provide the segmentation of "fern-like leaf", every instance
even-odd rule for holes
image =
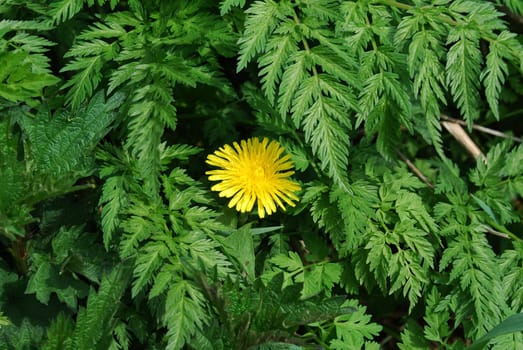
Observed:
[[[127,200],[124,190],[124,178],[120,176],[114,176],[105,180],[102,189],[102,194],[99,201],[102,205],[102,219],[101,223],[104,234],[103,236],[105,248],[108,249],[114,232],[120,223],[119,215],[124,207]]]
[[[245,29],[244,34],[238,42],[240,46],[238,63],[237,68],[238,71],[246,67],[249,62],[256,54],[261,52],[264,48],[270,35],[275,28],[278,22],[278,17],[280,17],[280,5],[276,2],[272,0],[265,0],[263,1],[256,1],[252,6],[248,8],[246,12],[248,15],[245,25]]]
[[[167,295],[165,306],[165,322],[168,328],[167,332],[168,342],[166,349],[171,350],[176,350],[181,349],[191,336],[193,336],[198,332],[202,332],[204,325],[209,322],[209,316],[204,307],[204,297],[202,293],[198,288],[188,281],[179,281],[172,286]]]
[[[20,20],[6,19],[2,19],[0,22],[0,37],[3,37],[7,33],[13,31],[36,30],[42,30],[43,25],[41,22],[33,20]]]
[[[32,106],[38,105],[36,98],[42,96],[44,88],[55,84],[59,81],[50,72],[48,59],[40,54],[32,54],[23,50],[18,50],[14,51],[6,51],[0,54],[0,97],[15,102],[24,102]],[[37,46],[33,49],[36,51],[46,50],[42,47]],[[40,42],[35,44],[39,46]]]
[[[153,221],[149,220],[147,216],[158,218],[162,213],[158,213],[151,215],[152,208],[147,205],[147,204],[139,202],[133,202],[130,211],[130,216],[122,223],[122,227],[125,232],[125,234],[120,242],[119,252],[122,258],[127,258],[135,255],[139,247],[140,242],[144,241],[150,237],[152,233],[158,231],[158,228]]]
[[[98,292],[91,291],[87,303],[87,307],[79,312],[75,329],[71,337],[66,343],[65,349],[69,350],[78,349],[89,349],[96,348],[97,343],[101,341],[103,338],[111,335],[110,323],[119,308],[120,302],[129,282],[130,273],[126,267],[118,265],[112,269],[110,274],[103,278],[99,288]]]
[[[306,75],[306,68],[310,65],[306,62],[309,60],[306,51],[300,51],[290,56],[289,61],[289,65],[285,70],[281,79],[282,83],[279,90],[279,111],[284,119],[286,115],[293,104],[299,105],[301,100],[308,104],[304,107],[297,109],[300,111],[305,111],[310,101],[308,96],[302,99],[298,99],[294,100],[295,95],[299,87],[302,91],[304,89],[300,86]],[[299,94],[303,95],[303,91]],[[310,86],[311,90],[312,86]]]
[[[133,282],[132,295],[134,297],[143,290],[147,283],[149,283],[153,275],[160,266],[163,261],[168,255],[169,251],[165,243],[159,241],[149,243],[142,248],[138,254],[138,257],[135,263],[134,274],[135,279]]]
[[[435,30],[422,30],[414,35],[409,46],[408,65],[410,74],[413,79],[413,88],[414,96],[419,97],[421,106],[425,112],[426,126],[432,141],[438,152],[442,154],[442,149],[440,117],[440,104],[446,104],[445,91],[444,67],[440,61],[439,53],[442,52],[442,46],[440,40],[440,35]]]
[[[516,0],[501,0],[501,3],[503,3],[513,12],[520,15],[521,16],[523,16],[523,5],[520,1]]]
[[[83,0],[56,0],[51,3],[51,11],[50,13],[52,17],[52,21],[56,24],[62,23],[70,19],[75,15],[82,10],[83,6]]]
[[[501,288],[501,275],[494,255],[483,233],[468,228],[468,232],[461,231],[449,245],[443,254],[440,264],[440,271],[444,271],[450,264],[451,268],[449,282],[459,281],[459,289],[451,291],[454,297],[458,297],[460,302],[455,311],[458,323],[463,322],[465,317],[469,317],[471,311],[473,311],[472,326],[466,333],[475,337],[482,335],[500,322],[505,302]]]
[[[356,308],[356,312],[337,317],[334,322],[336,329],[336,338],[330,342],[330,348],[338,350],[347,350],[353,348],[357,348],[362,349],[365,343],[365,349],[369,348],[367,340],[373,339],[373,337],[378,335],[382,328],[381,326],[371,321],[370,315],[366,314],[366,307],[359,306],[356,300],[347,300],[342,306]]]
[[[295,41],[289,34],[284,36],[272,36],[267,44],[266,53],[261,57],[259,61],[261,81],[264,92],[271,103],[275,103],[276,90],[277,86],[281,80],[282,75],[288,61],[290,54],[297,51],[297,46]]]
[[[504,58],[510,57],[510,47],[516,47],[520,45],[515,40],[515,34],[505,31],[503,31],[496,39],[490,42],[489,52],[486,58],[486,66],[481,75],[481,79],[485,87],[485,92],[486,98],[492,112],[497,119],[499,119],[499,109],[498,105],[499,95],[506,76],[508,75],[508,67],[504,60]]]
[[[22,198],[28,186],[24,164],[17,159],[17,152],[18,138],[13,135],[9,135],[11,128],[7,119],[0,121],[0,144],[4,145],[0,151],[0,213],[5,213],[4,211],[17,202],[18,199]]]
[[[479,47],[479,37],[477,32],[464,26],[453,27],[449,33],[447,41],[447,45],[452,45],[449,50],[447,55],[446,72],[446,80],[453,98],[469,126],[479,117],[479,105],[480,99],[479,95],[480,69],[482,61],[482,56]]]
[[[220,13],[222,16],[229,12],[230,12],[233,7],[238,7],[242,8],[246,5],[246,0],[222,0],[220,4]]]
[[[44,345],[42,350],[59,350],[64,349],[66,341],[72,334],[74,330],[74,325],[73,321],[62,313],[60,313],[55,319],[49,327],[47,331],[47,337],[48,339]]]
[[[119,94],[106,101],[102,92],[94,96],[88,105],[70,114],[68,111],[63,111],[52,117],[48,111],[43,110],[37,118],[25,118],[22,125],[28,136],[31,143],[31,151],[36,162],[38,169],[44,173],[60,176],[72,171],[89,171],[86,161],[91,155],[90,153],[101,139],[106,135],[115,116],[114,111],[122,102],[123,96]]]
[[[321,161],[321,168],[327,172],[341,187],[346,189],[347,179],[346,173],[348,164],[348,159],[349,137],[344,131],[346,126],[341,124],[347,120],[342,118],[341,122],[337,120],[340,115],[335,102],[327,98],[320,96],[310,107],[306,112],[303,119],[303,125],[306,140],[311,143],[314,152]]]
[[[101,71],[104,63],[109,59],[113,58],[114,52],[113,53],[114,46],[101,40],[94,40],[78,44],[71,49],[66,55],[66,57],[76,57],[73,61],[67,64],[62,70],[63,72],[72,71],[78,71],[75,75],[62,86],[62,89],[69,89],[66,96],[67,102],[75,109],[88,98],[89,99],[98,86],[102,78]]]
[[[513,250],[508,250],[503,253],[500,260],[500,265],[503,272],[503,289],[507,297],[507,300],[510,300],[510,306],[512,310],[520,310],[523,306],[523,286],[519,282],[523,277],[523,261],[521,253],[523,249],[522,243],[516,242]]]

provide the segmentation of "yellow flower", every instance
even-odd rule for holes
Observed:
[[[299,184],[293,181],[289,177],[294,174],[293,165],[289,155],[283,155],[284,149],[278,142],[273,140],[269,143],[269,139],[250,138],[239,143],[233,142],[234,148],[229,145],[225,145],[207,157],[206,163],[221,169],[206,171],[210,181],[221,181],[210,188],[214,191],[218,191],[220,197],[232,198],[229,203],[230,208],[235,207],[238,212],[251,212],[256,201],[258,209],[258,214],[260,218],[276,212],[276,204],[285,211],[284,202],[291,206],[296,205],[292,202],[299,198],[293,193],[301,189]]]

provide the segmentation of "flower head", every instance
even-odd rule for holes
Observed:
[[[290,176],[294,174],[293,165],[289,155],[283,155],[285,149],[276,141],[270,141],[266,138],[250,138],[239,143],[234,142],[233,147],[226,145],[208,156],[206,162],[211,165],[221,169],[206,171],[210,181],[221,181],[210,188],[214,191],[218,191],[220,197],[232,198],[229,203],[230,208],[235,207],[238,212],[250,212],[253,208],[254,204],[257,203],[259,217],[263,218],[265,214],[269,215],[276,212],[276,204],[285,211],[284,202],[291,206],[295,205],[293,201],[297,201],[298,197],[293,193],[301,189],[299,184],[291,180]]]

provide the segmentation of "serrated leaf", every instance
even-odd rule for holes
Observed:
[[[44,88],[54,85],[60,80],[49,73],[47,59],[42,62],[38,62],[32,63],[30,54],[21,50],[15,51],[7,51],[0,54],[0,97],[15,102],[24,102],[34,106],[38,104],[35,99],[42,96]]]
[[[278,105],[279,105],[278,109],[283,119],[285,119],[291,106],[293,106],[301,99],[294,99],[295,94],[297,94],[298,89],[301,88],[302,81],[306,78],[305,69],[307,66],[308,57],[306,51],[299,51],[291,56],[289,59],[289,66],[284,70],[281,81],[282,81],[279,88]],[[308,99],[304,101],[308,101]]]
[[[425,112],[426,126],[431,139],[438,153],[442,154],[442,149],[440,117],[440,103],[446,104],[445,91],[445,72],[439,56],[443,50],[439,35],[436,31],[424,30],[415,34],[409,46],[408,65],[410,74],[413,79],[413,92],[415,96],[419,96],[421,105]]]
[[[482,56],[479,47],[479,40],[477,32],[465,27],[461,26],[452,29],[449,33],[447,44],[452,44],[447,54],[446,73],[446,80],[453,98],[465,119],[469,127],[479,116],[479,105],[480,99],[479,95],[480,69],[482,61]]]
[[[249,226],[245,226],[237,230],[236,230],[230,235],[223,239],[223,245],[226,252],[230,255],[236,258],[245,273],[248,280],[253,281],[255,277],[255,264],[254,245],[251,230]]]
[[[357,300],[347,300],[343,306],[355,308],[357,311],[336,318],[334,323],[336,328],[336,339],[331,341],[330,344],[333,349],[342,350],[353,348],[361,349],[366,339],[372,339],[373,337],[378,335],[382,328],[381,326],[375,323],[371,322],[371,317],[365,313],[367,308],[358,305]]]
[[[60,0],[52,2],[51,14],[54,22],[57,23],[61,23],[72,18],[75,15],[83,8],[83,0]]]
[[[341,265],[334,263],[327,263],[325,264],[316,264],[306,268],[305,267],[303,279],[303,288],[301,292],[301,299],[307,299],[324,291],[328,297],[335,283],[338,283],[341,275]]]
[[[93,97],[86,106],[73,112],[62,111],[52,116],[49,111],[42,110],[36,118],[26,117],[23,121],[22,126],[27,133],[31,144],[31,151],[38,167],[41,172],[58,176],[73,172],[90,171],[86,166],[92,151],[100,140],[109,132],[111,124],[115,117],[114,110],[122,101],[120,96],[115,103],[108,103],[101,92]]]
[[[284,254],[280,254],[275,256],[271,258],[271,262],[279,267],[287,270],[293,272],[299,270],[303,268],[303,264],[300,257],[296,252],[290,251],[288,255]]]
[[[265,54],[259,59],[260,74],[263,89],[265,94],[271,103],[275,101],[277,85],[280,83],[284,69],[287,65],[290,55],[298,50],[295,40],[289,35],[285,35],[281,36],[271,36],[267,45]]]
[[[91,291],[88,299],[86,309],[81,309],[78,315],[75,330],[71,337],[67,342],[66,350],[95,348],[102,339],[111,335],[111,322],[120,306],[120,301],[128,285],[130,274],[128,269],[124,266],[120,265],[116,265],[109,275],[104,276],[97,292]]]
[[[172,286],[168,292],[165,307],[165,312],[164,321],[167,325],[167,335],[168,341],[166,349],[171,350],[182,349],[189,338],[199,331],[203,331],[203,326],[209,322],[209,315],[204,308],[204,298],[201,292],[193,285],[187,281],[179,281]]]
[[[310,142],[313,152],[321,160],[321,169],[326,171],[329,176],[342,188],[347,189],[347,173],[349,146],[348,136],[344,128],[337,119],[338,113],[329,108],[328,101],[320,96],[310,107],[307,111],[303,119],[302,125],[305,132],[305,138],[307,142]]]
[[[153,275],[167,256],[169,255],[169,251],[166,245],[160,241],[148,243],[144,248],[140,250],[136,259],[135,265],[133,273],[134,278],[132,290],[132,296],[136,297],[150,281],[153,277]]]
[[[62,274],[58,266],[51,264],[48,257],[40,254],[34,254],[32,258],[35,267],[32,275],[27,284],[26,293],[32,293],[36,294],[36,298],[42,303],[47,305],[50,299],[52,292],[56,294],[59,300],[63,302],[73,310],[77,307],[78,298],[82,298],[86,296],[88,291],[88,285],[82,281],[75,279],[69,274]]]
[[[245,6],[246,0],[222,0],[220,3],[220,15],[222,15],[222,16],[231,11],[231,8],[236,7],[238,7],[242,8]]]
[[[72,335],[74,328],[74,324],[72,320],[63,313],[59,313],[57,317],[53,321],[47,330],[47,340],[43,346],[42,350],[59,350],[64,349],[66,340]]]
[[[264,1],[256,1],[246,10],[247,18],[245,22],[245,30],[238,43],[240,47],[237,71],[244,69],[252,58],[263,50],[267,42],[269,36],[275,28],[278,22],[279,12],[279,4],[271,0],[266,0]]]

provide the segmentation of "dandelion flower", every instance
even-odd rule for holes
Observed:
[[[214,191],[218,191],[220,197],[231,198],[228,206],[240,212],[251,212],[256,202],[260,219],[277,211],[276,205],[285,210],[284,202],[291,206],[295,205],[293,201],[298,201],[298,197],[293,193],[301,189],[299,184],[291,180],[290,176],[294,174],[293,165],[289,155],[283,155],[285,149],[276,141],[270,141],[266,138],[252,138],[233,143],[233,147],[226,145],[208,156],[206,162],[210,165],[220,168],[206,172],[210,181],[220,181],[210,188]]]

